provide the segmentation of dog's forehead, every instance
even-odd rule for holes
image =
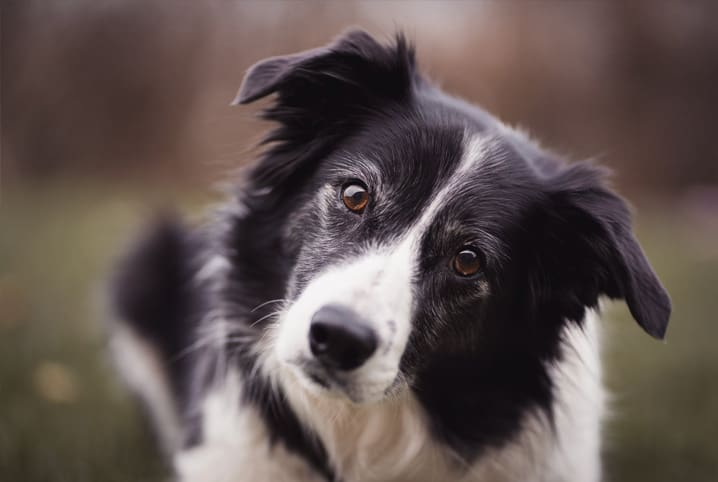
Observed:
[[[413,187],[416,192],[430,192],[450,175],[463,156],[465,139],[465,130],[462,125],[412,118],[398,118],[391,121],[373,124],[360,132],[345,144],[337,157],[336,167],[356,171],[358,175],[369,175],[368,182],[374,181],[383,185],[390,189]]]
[[[529,189],[533,184],[532,172],[527,161],[508,136],[502,130],[479,128],[473,125],[453,120],[401,119],[397,121],[369,128],[344,146],[331,164],[331,169],[346,179],[358,179],[366,183],[377,198],[377,209],[384,211],[402,209],[413,220],[429,209],[432,215],[452,213],[465,218],[476,212],[471,206],[484,202],[494,205],[498,202],[509,203],[514,198],[522,198],[520,191]]]

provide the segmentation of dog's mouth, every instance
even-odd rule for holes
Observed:
[[[324,397],[344,399],[356,404],[380,400],[393,395],[400,391],[402,386],[401,377],[396,377],[389,386],[378,391],[370,389],[359,382],[356,378],[356,374],[340,372],[329,369],[311,359],[297,359],[289,363],[295,378],[308,391],[316,395]]]
[[[337,389],[338,384],[335,375],[320,367],[315,366],[311,363],[303,363],[301,367],[301,371],[304,378],[320,388],[327,390]]]
[[[309,379],[317,385],[323,388],[328,389],[330,388],[330,384],[325,378],[320,375],[316,374],[312,372],[308,372],[307,375]]]
[[[359,404],[366,401],[366,394],[364,394],[361,386],[357,384],[352,375],[335,371],[327,368],[311,360],[304,359],[293,361],[290,365],[298,382],[308,391],[318,396],[339,399],[347,400],[355,404]]]
[[[344,393],[348,396],[347,390],[348,382],[339,374],[320,365],[311,360],[301,359],[292,363],[299,378],[306,384],[310,384],[312,389],[316,390],[318,389],[328,392],[340,392]]]

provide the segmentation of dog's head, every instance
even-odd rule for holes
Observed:
[[[581,323],[586,308],[595,307],[600,296],[625,299],[637,324],[654,337],[663,338],[670,313],[670,302],[632,234],[629,211],[623,201],[604,185],[602,170],[582,162],[565,165],[483,111],[448,96],[426,82],[416,71],[413,52],[401,36],[390,46],[380,44],[364,32],[350,32],[326,48],[261,61],[248,72],[236,101],[242,104],[276,93],[264,116],[280,125],[266,139],[271,145],[251,174],[247,202],[265,228],[267,259],[244,259],[245,269],[271,279],[287,302],[272,330],[273,349],[282,366],[316,393],[333,394],[359,402],[378,401],[406,387],[441,386],[443,375],[475,373],[488,378],[500,370],[504,379],[529,379],[538,364],[560,357],[561,332],[566,323]]]

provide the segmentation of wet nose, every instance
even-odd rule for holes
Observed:
[[[355,369],[362,365],[374,352],[377,346],[377,339],[374,331],[359,315],[349,308],[339,305],[326,305],[318,310],[312,317],[309,334],[310,349],[315,358],[328,368],[346,371]]]

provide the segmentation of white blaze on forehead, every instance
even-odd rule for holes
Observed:
[[[432,199],[427,207],[424,211],[416,224],[412,227],[411,232],[417,232],[421,235],[428,228],[440,209],[462,185],[462,181],[466,178],[467,173],[476,167],[480,162],[488,157],[491,144],[491,138],[474,135],[469,135],[468,132],[465,136],[464,151],[460,162],[456,169],[449,179]]]
[[[465,181],[467,173],[487,156],[490,146],[490,139],[476,136],[466,136],[463,156],[453,173],[430,200],[416,222],[392,245],[373,246],[362,255],[329,267],[309,283],[299,297],[282,316],[277,332],[276,349],[279,359],[290,364],[312,357],[307,339],[312,316],[323,306],[330,304],[341,304],[356,311],[376,332],[379,342],[377,350],[364,365],[349,375],[347,390],[354,390],[353,397],[359,400],[379,399],[395,381],[399,370],[399,364],[411,332],[411,321],[415,304],[413,288],[420,248],[419,242],[441,209]]]
[[[402,237],[402,241],[398,245],[396,252],[402,253],[405,258],[409,252],[411,264],[415,265],[420,252],[419,241],[431,225],[440,209],[450,200],[452,195],[462,186],[468,172],[475,168],[482,160],[486,159],[489,153],[491,139],[486,137],[466,133],[463,155],[457,167],[447,181],[430,200],[417,222],[413,224],[406,234]]]
[[[460,189],[468,173],[488,157],[491,144],[491,138],[465,133],[465,139],[464,150],[460,162],[448,180],[431,199],[416,223],[412,225],[394,251],[401,254],[406,260],[407,256],[412,267],[411,273],[415,273],[415,268],[420,252],[419,242],[432,223],[441,209],[451,198],[454,193]]]

